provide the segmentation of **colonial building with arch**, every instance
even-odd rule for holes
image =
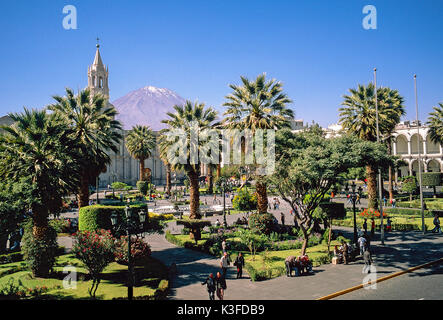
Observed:
[[[416,121],[404,121],[397,126],[393,135],[392,148],[393,154],[401,157],[408,165],[398,169],[396,173],[396,179],[409,175],[418,175],[419,165],[418,158],[420,154],[422,172],[442,172],[443,151],[442,146],[431,141],[428,133],[430,128],[420,123],[418,126]]]

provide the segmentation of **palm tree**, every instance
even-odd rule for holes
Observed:
[[[431,141],[439,145],[443,143],[443,103],[439,103],[439,105],[433,107],[434,111],[430,113],[427,124],[430,128],[429,130],[429,134]]]
[[[164,164],[165,165],[166,173],[166,193],[169,197],[171,194],[171,174],[172,170],[171,165],[168,161],[167,154],[160,151],[161,149],[159,146],[159,154],[160,158]],[[166,138],[165,137],[161,135],[157,137],[157,145],[160,146],[161,144],[162,139]]]
[[[140,173],[140,182],[145,180],[144,174],[145,168],[145,160],[152,156],[152,152],[156,145],[156,139],[154,135],[152,130],[147,126],[143,126],[137,125],[130,131],[126,139],[126,147],[130,155],[139,161]]]
[[[201,143],[196,144],[191,142],[191,135],[196,133],[192,131],[194,128],[200,130],[211,129],[217,116],[217,112],[209,106],[207,109],[203,103],[193,103],[187,100],[183,106],[174,105],[175,113],[167,112],[169,119],[161,121],[169,126],[161,131],[161,136],[159,140],[159,149],[161,157],[167,160],[171,167],[175,171],[185,171],[190,180],[190,219],[201,219],[199,207],[199,180],[201,165],[200,157],[194,158],[192,156],[202,152]],[[181,132],[181,136],[174,136],[174,141],[168,140],[167,133],[177,129]],[[186,154],[184,155],[184,159],[179,160],[179,151],[186,150]],[[179,144],[179,149],[175,149],[180,138],[184,138],[184,145]],[[199,238],[199,235],[191,233],[191,237]]]
[[[343,107],[339,109],[339,122],[343,127],[344,130],[353,134],[357,135],[360,139],[368,141],[377,141],[376,117],[375,100],[375,88],[373,83],[369,83],[367,86],[359,85],[357,89],[349,89],[350,95],[344,95]],[[389,138],[400,120],[401,116],[405,114],[403,103],[403,99],[399,94],[397,90],[393,90],[387,87],[377,89],[377,95],[379,119],[379,131],[382,138],[387,141],[390,149]],[[366,166],[368,185],[369,208],[377,208],[376,168],[370,164]],[[392,168],[391,170],[391,178],[392,176]]]
[[[224,114],[225,118],[222,122],[222,126],[227,129],[240,129],[238,130],[250,129],[254,135],[256,129],[280,129],[286,127],[290,127],[290,121],[293,117],[293,111],[286,107],[291,101],[285,93],[283,93],[282,83],[274,79],[267,81],[265,74],[260,74],[253,82],[244,77],[241,77],[242,85],[239,86],[231,84],[230,88],[234,91],[226,97],[227,101],[223,105],[227,107]],[[258,209],[259,213],[266,213],[268,207],[267,192],[266,185],[261,176],[256,175],[256,190],[258,202]],[[245,152],[244,141],[242,141],[242,155]]]
[[[73,132],[74,139],[78,142],[79,148],[78,152],[80,156],[78,160],[81,166],[80,181],[77,193],[78,197],[79,207],[87,206],[89,202],[89,185],[98,177],[100,173],[105,171],[107,166],[111,161],[108,151],[118,152],[118,145],[122,138],[122,130],[121,123],[115,119],[117,112],[115,108],[101,95],[92,95],[89,89],[82,90],[76,96],[71,89],[66,89],[66,97],[56,96],[53,97],[56,103],[48,106],[48,109],[53,111],[66,119],[68,126]]]
[[[46,241],[48,234],[48,216],[59,212],[62,206],[62,198],[75,190],[78,184],[77,148],[76,142],[72,137],[72,132],[57,114],[49,114],[44,111],[29,110],[25,108],[23,113],[9,115],[15,123],[11,126],[4,126],[0,128],[4,130],[0,136],[0,176],[2,180],[14,183],[26,183],[30,196],[25,198],[32,211],[33,227],[32,233],[35,240]],[[38,276],[48,275],[49,267],[46,262],[40,260],[32,271]]]

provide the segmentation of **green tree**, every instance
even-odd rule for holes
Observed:
[[[227,107],[222,124],[223,127],[229,129],[240,129],[238,130],[250,129],[254,135],[256,129],[278,129],[290,127],[290,121],[293,117],[293,111],[286,106],[292,102],[284,92],[282,83],[274,79],[267,81],[265,74],[260,74],[253,82],[244,77],[241,77],[242,85],[229,85],[233,92],[226,97],[226,101],[223,105]],[[258,213],[266,213],[268,208],[267,190],[265,181],[262,176],[256,175],[256,188],[258,203]],[[245,146],[243,142],[242,147],[242,154],[245,154]]]
[[[187,101],[184,106],[174,106],[175,113],[167,113],[169,119],[161,121],[169,127],[161,131],[161,135],[159,139],[159,151],[163,159],[167,159],[174,171],[185,171],[190,181],[190,219],[201,219],[199,197],[199,178],[201,170],[201,157],[194,158],[194,155],[200,155],[207,150],[208,144],[199,139],[198,143],[191,142],[191,135],[196,134],[194,131],[201,131],[211,129],[217,116],[217,112],[210,107],[206,108],[204,104]],[[191,231],[190,238],[199,240],[200,236],[199,231],[195,234]],[[186,153],[182,159],[179,152],[186,150]],[[168,136],[167,132],[180,134]]]
[[[345,136],[338,138],[327,139],[314,133],[308,132],[296,134],[288,130],[281,130],[276,137],[276,152],[277,160],[275,173],[268,180],[275,186],[278,193],[291,207],[295,214],[295,219],[300,228],[304,238],[302,249],[302,255],[306,251],[308,240],[314,225],[314,212],[336,181],[341,173],[345,172],[350,168],[365,165],[385,165],[391,163],[393,159],[387,154],[385,145],[360,140],[354,136]]]
[[[432,141],[437,144],[443,144],[443,103],[439,103],[438,106],[434,106],[433,109],[434,111],[430,113],[427,124],[429,127],[429,134],[431,141]]]
[[[365,86],[359,84],[357,89],[349,89],[349,95],[344,95],[343,107],[339,109],[339,121],[345,131],[354,134],[364,141],[377,141],[376,117],[375,98],[375,88],[373,82]],[[404,99],[399,95],[398,91],[387,87],[377,88],[377,94],[380,138],[384,140],[387,144],[389,154],[391,145],[390,138],[393,131],[400,120],[401,116],[405,114],[403,103]],[[373,208],[377,208],[377,189],[376,185],[377,175],[377,168],[367,164],[366,169],[368,184],[369,207]],[[390,190],[392,196],[392,169],[390,169]]]
[[[71,89],[66,89],[66,97],[56,96],[53,97],[56,103],[48,106],[49,110],[53,111],[63,117],[67,123],[67,128],[73,131],[72,135],[77,143],[78,162],[81,169],[79,178],[80,182],[76,192],[78,196],[79,207],[87,206],[89,203],[89,185],[93,183],[100,173],[106,171],[106,167],[111,161],[108,151],[118,152],[118,145],[122,138],[121,129],[121,123],[115,119],[117,112],[115,108],[101,95],[92,95],[89,89],[82,90],[76,96]]]
[[[412,201],[412,195],[417,191],[418,185],[417,180],[415,176],[406,176],[402,178],[401,179],[401,190],[404,192],[409,193],[410,197],[410,201]]]
[[[28,191],[30,189],[28,185],[24,183],[0,183],[0,254],[5,252],[8,235],[14,232],[19,228],[19,224],[23,222],[28,206],[28,200],[31,195]]]
[[[60,211],[63,197],[72,193],[78,186],[79,167],[77,161],[77,142],[73,137],[72,131],[58,113],[49,114],[44,111],[30,110],[25,108],[23,113],[9,115],[15,123],[9,127],[2,127],[4,133],[0,135],[0,177],[9,183],[25,183],[29,188],[27,192],[27,201],[32,211],[33,226],[32,235],[37,242],[42,243],[49,239],[48,216]],[[48,271],[47,266],[44,261],[38,260],[34,271],[35,275],[47,275]]]
[[[156,139],[152,130],[147,126],[140,126],[138,125],[133,127],[126,137],[126,147],[128,151],[131,156],[139,161],[140,172],[140,176],[139,180],[142,181],[146,180],[144,176],[145,166],[145,160],[152,156],[152,153],[155,148],[156,144]]]
[[[239,229],[237,233],[237,234],[240,239],[241,243],[247,246],[252,256],[252,260],[255,261],[255,254],[256,256],[257,249],[263,246],[269,241],[267,236],[263,234],[258,234],[252,231],[253,230],[243,229]]]

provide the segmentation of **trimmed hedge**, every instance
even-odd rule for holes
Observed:
[[[125,206],[117,206],[94,205],[90,206],[82,207],[79,212],[79,231],[95,231],[101,229],[110,230],[112,227],[110,216],[115,213],[119,216],[119,219],[123,219],[125,215],[124,208],[125,210]],[[130,208],[134,210],[138,210],[142,209],[147,210],[147,204],[136,204],[134,205],[130,205]]]
[[[7,264],[15,262],[23,261],[23,256],[21,252],[12,252],[14,253],[4,254],[0,255],[0,265],[5,264]]]

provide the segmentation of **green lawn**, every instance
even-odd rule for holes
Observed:
[[[441,198],[427,198],[425,199],[424,199],[427,209],[432,210],[443,210],[443,199]],[[400,201],[396,203],[397,207],[414,208],[421,208],[420,200],[416,199],[418,200],[408,201]]]
[[[0,288],[4,286],[11,278],[16,279],[20,279],[24,287],[29,288],[41,287],[45,286],[50,290],[45,293],[39,298],[46,299],[90,299],[88,289],[92,283],[88,275],[87,270],[83,268],[81,262],[70,254],[58,257],[54,271],[50,278],[33,278],[31,272],[27,270],[24,262],[18,262],[4,265],[0,265],[0,275],[8,272],[17,271],[0,277]],[[134,297],[141,296],[152,296],[162,280],[167,280],[168,274],[167,268],[161,263],[153,258],[149,258],[144,265],[135,267],[136,279],[136,284],[134,288]],[[107,267],[103,273],[102,280],[98,288],[96,295],[96,299],[104,299],[123,298],[127,297],[127,266],[121,265],[114,262]],[[68,265],[76,266],[78,279],[76,289],[67,289],[63,288],[63,279],[68,275],[63,273],[63,268]]]

